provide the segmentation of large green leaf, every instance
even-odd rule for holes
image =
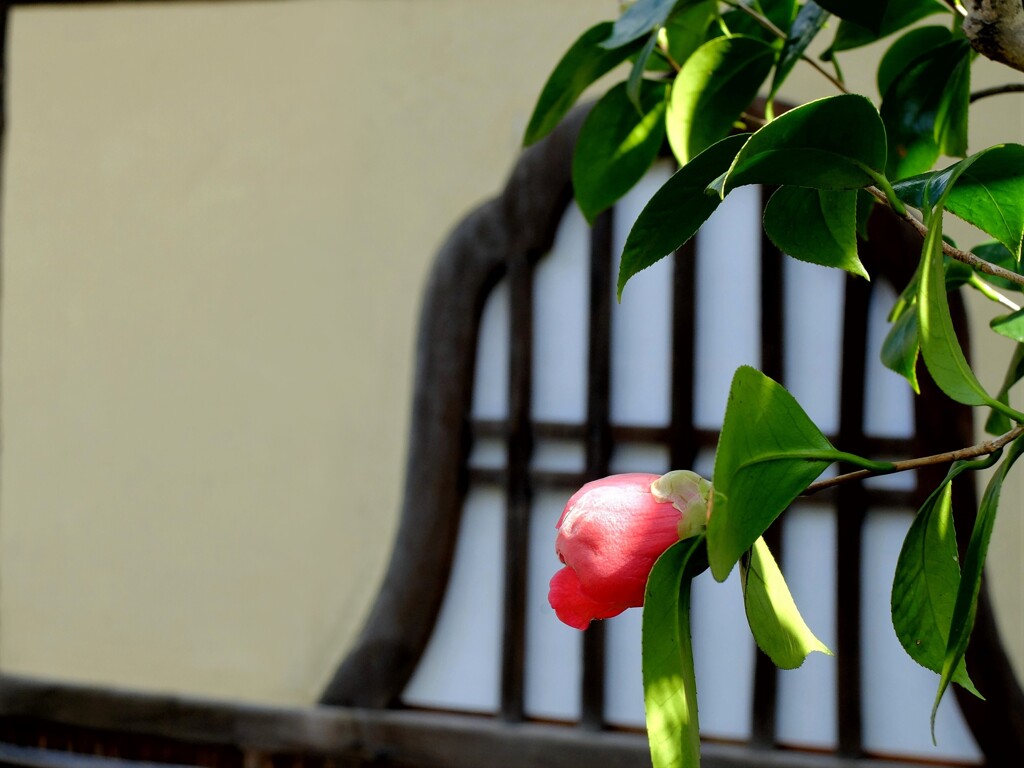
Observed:
[[[647,69],[660,34],[656,31],[650,34],[648,40],[636,57],[626,83],[626,92],[629,101],[638,112],[644,112],[644,106],[641,101],[641,91],[645,73]]]
[[[722,195],[741,185],[759,183],[811,187],[819,189],[858,189],[878,181],[886,163],[886,142],[884,128],[878,113],[868,99],[858,95],[846,94],[809,102],[782,115],[757,131],[738,154],[722,185]]]
[[[750,104],[774,63],[775,50],[758,39],[737,36],[716,38],[699,47],[684,64],[673,85],[667,117],[667,130],[669,141],[678,160],[683,165],[705,149],[729,134],[738,116]]]
[[[780,570],[764,539],[759,536],[750,552],[741,560],[741,578],[745,610],[751,631],[759,647],[780,669],[794,669],[799,667],[810,653],[815,651],[831,655],[831,651],[814,635],[803,620]]]
[[[881,360],[885,366],[907,379],[915,393],[920,393],[916,370],[920,347],[919,343],[918,320],[915,301],[896,316],[881,348]]]
[[[901,644],[912,659],[934,672],[941,673],[953,612],[955,595],[960,582],[960,572],[951,506],[952,481],[964,471],[982,469],[992,464],[993,460],[987,457],[973,462],[958,461],[952,465],[946,477],[922,505],[905,538],[897,563],[891,596],[893,626]],[[962,661],[955,671],[953,679],[968,690],[977,693]]]
[[[709,184],[724,173],[748,137],[741,135],[726,138],[704,151],[672,176],[654,195],[640,214],[627,237],[620,264],[617,288],[619,299],[628,280],[638,272],[652,265],[679,247],[693,236],[721,202],[718,195],[708,194],[706,190]]]
[[[889,0],[817,0],[820,5],[839,18],[853,22],[877,33],[881,31],[886,10]]]
[[[976,255],[984,260],[1002,267],[1012,272],[1021,273],[1021,264],[1012,252],[999,242],[989,241],[975,246],[971,251]],[[1017,282],[993,275],[985,274],[983,279],[1003,291],[1022,292],[1024,288]]]
[[[621,83],[608,92],[593,108],[581,128],[572,163],[572,179],[576,200],[587,219],[592,222],[600,212],[611,205],[630,189],[651,166],[664,140],[664,117],[666,106],[666,84],[644,81],[641,97],[642,113],[638,113],[629,102],[626,83]]]
[[[855,190],[834,191],[785,186],[778,189],[771,197],[765,209],[763,221],[765,232],[775,245],[789,255],[801,260],[825,266],[841,268],[861,277],[870,277],[857,255],[856,212],[857,194]]]
[[[910,65],[895,77],[883,97],[880,113],[884,123],[888,142],[888,177],[897,180],[929,169],[941,153],[953,156],[966,155],[971,46],[964,40],[955,40],[931,50],[913,60]]]
[[[611,33],[602,44],[604,48],[613,49],[645,37],[651,32],[663,26],[673,9],[680,0],[638,0],[626,9],[615,23]]]
[[[907,27],[923,18],[936,13],[949,12],[949,8],[940,0],[888,0],[880,27],[876,33],[864,26],[845,20],[839,25],[834,42],[823,58],[827,60],[835,53],[869,44]]]
[[[708,553],[712,572],[717,581],[724,581],[740,556],[747,551],[786,507],[834,460],[864,461],[836,451],[791,395],[779,384],[755,369],[743,365],[734,374],[716,453],[713,482],[714,500],[707,531]]]
[[[895,41],[886,52],[878,64],[876,79],[879,95],[884,95],[899,76],[915,59],[936,48],[951,41],[952,33],[948,28],[940,26],[925,26],[910,31]]]
[[[716,0],[699,0],[694,4],[686,7],[670,17],[664,28],[664,33],[667,43],[667,51],[673,62],[681,66],[705,42],[709,26],[716,17],[718,4]]]
[[[992,147],[973,156],[970,165],[957,176],[955,185],[948,191],[944,205],[947,210],[989,234],[1005,246],[1016,260],[1020,259],[1022,238],[1024,238],[1024,146],[1017,144],[1005,144]],[[937,174],[925,173],[896,184],[894,189],[903,201],[920,208],[923,204],[923,190]]]
[[[1024,342],[1024,310],[1019,310],[1010,314],[997,317],[990,322],[990,326],[995,332],[1019,342]]]
[[[696,688],[690,631],[690,587],[692,579],[706,568],[706,550],[702,536],[680,541],[667,550],[655,563],[647,582],[642,618],[642,670],[647,728],[653,768],[700,768],[700,748]]]
[[[542,90],[524,135],[523,145],[528,146],[538,141],[552,131],[578,99],[585,89],[606,73],[627,59],[639,48],[641,44],[631,44],[610,51],[600,45],[609,35],[613,26],[611,22],[604,22],[596,25],[585,32],[569,49],[556,66]]]
[[[808,47],[828,21],[830,14],[813,0],[808,0],[800,9],[789,30],[788,35],[779,58],[773,78],[768,100],[772,101],[795,65],[805,53]]]
[[[997,513],[1003,483],[1012,466],[1024,451],[1024,439],[1019,438],[1010,445],[1005,458],[990,480],[980,503],[978,513],[965,554],[961,578],[957,592],[946,650],[937,693],[932,712],[932,725],[933,739],[935,715],[943,694],[959,668],[968,644],[974,624],[984,565]]]

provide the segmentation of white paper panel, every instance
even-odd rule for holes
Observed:
[[[580,701],[582,633],[561,623],[548,603],[547,596],[550,579],[562,566],[555,552],[555,527],[568,498],[568,494],[546,491],[535,495],[529,541],[529,556],[527,590],[525,695],[525,708],[528,716],[548,719],[579,720]]]
[[[487,488],[475,488],[467,495],[451,577],[436,627],[423,657],[403,695],[403,699],[408,705],[480,712],[496,712],[499,706],[499,694],[504,558],[504,497],[501,492]]]
[[[936,720],[937,747],[932,745],[929,727],[929,718],[938,683],[938,676],[913,662],[902,649],[892,627],[890,612],[891,583],[901,545],[911,520],[910,514],[893,512],[871,512],[866,520],[863,543],[864,567],[861,638],[864,669],[864,744],[866,749],[893,754],[916,755],[931,759],[950,758],[979,761],[981,756],[949,691],[945,697]]]
[[[737,567],[725,582],[720,584],[707,572],[696,578],[692,586],[691,625],[697,686],[699,693],[699,720],[702,734],[725,738],[746,739],[751,735],[751,713],[755,649],[745,617]]]
[[[500,469],[504,467],[507,459],[507,452],[504,438],[484,438],[475,440],[472,445],[468,462],[470,467],[476,469]]]
[[[531,461],[531,468],[539,470],[574,472],[584,472],[586,459],[584,443],[578,441],[547,439],[535,439]]]
[[[882,344],[890,326],[886,318],[897,296],[891,287],[879,279],[869,309],[867,360],[866,364],[867,382],[865,394],[865,430],[868,435],[899,437],[908,436],[913,433],[913,392],[904,378],[884,367],[880,358]]]
[[[843,289],[846,273],[837,269],[828,269],[786,257],[783,263],[785,286],[784,357],[785,385],[820,429],[827,434],[838,432],[842,328]]]
[[[610,463],[610,470],[612,474],[632,472],[645,472],[662,475],[670,469],[668,465],[669,456],[667,447],[661,445],[639,444],[616,444]]]
[[[836,519],[830,507],[813,504],[797,504],[786,512],[782,532],[782,569],[795,601],[806,623],[819,639],[834,651],[836,639],[835,599],[836,579]],[[816,653],[810,655],[799,669],[779,672],[778,738],[780,742],[793,745],[831,747],[836,744],[836,663],[834,657]]]
[[[610,724],[627,727],[644,727],[645,721],[641,656],[641,636],[642,610],[635,607],[606,622],[606,674],[605,685],[606,719]]]
[[[509,296],[507,282],[501,281],[488,298],[483,311],[478,339],[472,410],[473,417],[479,419],[505,419],[508,413],[509,311]]]
[[[670,376],[672,289],[672,258],[666,258],[631,278],[624,291],[622,302],[612,306],[611,419],[616,423],[662,426],[670,421]],[[615,271],[617,275],[618,259],[630,229],[645,204],[671,174],[665,165],[660,165],[617,204],[613,221],[613,248]]]
[[[589,258],[590,234],[584,218],[575,205],[571,205],[559,226],[551,254],[540,261],[536,270],[534,286],[533,371],[532,410],[534,419],[545,421],[581,421],[585,419],[587,405],[586,368],[588,350],[589,282]]]
[[[738,188],[730,194],[697,235],[698,258],[697,271],[697,325],[696,356],[699,375],[696,381],[694,415],[696,426],[716,429],[721,425],[729,388],[735,369],[744,364],[758,366],[760,361],[760,189],[752,186]]]

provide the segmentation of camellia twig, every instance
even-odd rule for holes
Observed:
[[[977,90],[971,93],[968,102],[973,103],[981,99],[1003,94],[1024,92],[1024,83],[1011,83]]]
[[[951,463],[955,461],[974,458],[991,454],[1024,435],[1024,424],[1019,424],[1010,431],[996,438],[965,448],[940,454],[894,462],[891,469],[885,471],[859,470],[813,483],[805,489],[803,495],[811,495],[827,488],[877,475],[887,474],[940,464]]]
[[[944,254],[954,259],[970,266],[978,271],[992,276],[999,277],[1024,287],[1024,276],[987,261],[968,251],[964,251],[955,247],[944,241],[943,246]],[[913,226],[923,238],[927,235],[928,229],[924,224],[908,212],[904,212],[901,216]],[[891,204],[884,192],[872,185],[864,188],[880,202],[892,208]]]

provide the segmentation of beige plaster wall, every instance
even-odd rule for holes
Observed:
[[[549,68],[580,30],[613,12],[614,0],[293,0],[289,2],[176,4],[16,9],[9,34],[9,119],[4,176],[0,496],[0,670],[137,688],[286,703],[311,702],[358,628],[382,575],[395,526],[403,461],[417,302],[430,257],[452,222],[498,188],[517,153],[520,133]],[[1016,482],[996,541],[1004,622],[1019,650],[1024,647],[1024,623],[1020,608],[1021,484]],[[1004,107],[981,127],[1000,130],[993,140],[1020,135],[1020,110]],[[790,92],[827,96],[824,82],[802,72]],[[854,62],[846,72],[853,79],[871,76]]]

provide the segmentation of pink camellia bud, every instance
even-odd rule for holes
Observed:
[[[558,571],[550,581],[549,601],[559,619],[577,629],[585,629],[593,619],[611,618],[630,607],[642,606],[647,579],[657,558],[676,541],[704,532],[710,510],[710,483],[691,471],[678,470],[662,476],[640,473],[615,475],[587,483],[570,498],[557,525],[556,551],[566,567]]]

